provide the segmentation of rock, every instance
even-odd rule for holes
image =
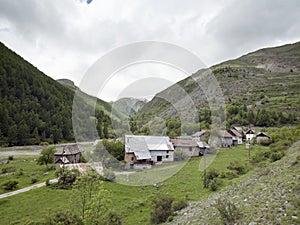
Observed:
[[[296,216],[292,216],[292,219],[297,220],[299,218]]]

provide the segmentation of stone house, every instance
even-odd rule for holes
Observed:
[[[256,136],[256,143],[259,144],[270,144],[271,140],[271,137],[266,134],[268,133],[263,132],[259,132]]]
[[[80,157],[84,151],[84,149],[81,145],[75,144],[71,144],[73,145],[66,145],[59,148],[57,150],[54,154],[54,163],[56,168],[60,168],[61,165],[68,164],[79,163],[80,159]]]
[[[229,148],[233,146],[233,137],[230,133],[225,130],[220,130],[218,133],[220,140],[221,146],[224,148]]]
[[[200,155],[200,149],[196,141],[190,137],[180,137],[172,139],[171,140],[171,141],[174,147],[175,151],[180,151],[184,153],[186,155],[190,157],[196,157]]]

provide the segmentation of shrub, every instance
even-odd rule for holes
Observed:
[[[172,215],[173,211],[172,210],[172,204],[174,199],[172,197],[168,197],[169,196],[160,198],[156,199],[153,199],[154,207],[154,208],[150,215],[150,219],[152,224],[158,224],[164,222],[166,222],[168,218]]]
[[[11,180],[6,182],[2,185],[5,190],[12,190],[16,188],[18,184],[18,181],[14,180]]]
[[[24,170],[21,168],[20,168],[16,175],[19,176],[23,176],[24,174]]]
[[[38,145],[42,146],[46,146],[50,144],[47,142],[40,142],[41,143]]]
[[[122,221],[121,216],[114,212],[110,211],[108,214],[106,219],[105,220],[104,224],[107,225],[122,225]]]
[[[226,167],[230,170],[237,171],[235,172],[239,175],[245,174],[247,172],[247,168],[245,164],[241,164],[241,163],[237,161],[232,161],[234,162],[230,162],[229,166]]]
[[[208,170],[206,175],[208,180],[212,180],[217,177],[219,176],[219,172],[215,169],[211,168],[213,169]]]
[[[14,156],[10,155],[9,157],[8,155],[8,160],[13,160],[14,158]]]
[[[76,179],[79,175],[79,171],[74,169],[72,170],[67,169],[63,168],[62,168],[56,172],[56,174],[58,178],[58,182],[57,184],[58,188],[63,189],[70,189],[75,181],[76,181]]]
[[[103,174],[104,180],[109,181],[114,181],[116,177],[115,173],[111,170],[109,169],[104,169]]]
[[[16,170],[17,169],[13,166],[9,166],[11,167],[6,167],[1,169],[1,172],[2,174],[15,172]]]
[[[274,162],[281,159],[285,154],[284,151],[279,151],[277,152],[273,152],[270,154],[270,158],[271,162]]]
[[[46,218],[44,222],[39,223],[39,224],[44,225],[51,225],[62,224],[83,225],[83,223],[79,216],[69,211],[63,212],[59,211],[54,214],[50,215]]]
[[[220,214],[221,218],[225,224],[233,224],[240,216],[241,215],[239,210],[232,202],[225,198],[224,199],[218,198],[214,204],[211,205],[216,208]]]
[[[226,178],[230,179],[230,180],[235,178],[239,176],[238,175],[236,171],[230,170],[228,171],[223,171],[220,175],[221,178]]]
[[[209,190],[213,191],[217,191],[218,188],[222,185],[222,181],[220,179],[216,178],[212,179],[214,180],[211,180],[208,186]]]
[[[188,205],[188,203],[184,200],[182,200],[173,204],[173,209],[174,211],[178,211],[182,209],[187,207]]]
[[[33,184],[37,182],[39,180],[35,177],[34,176],[31,180],[32,185]]]

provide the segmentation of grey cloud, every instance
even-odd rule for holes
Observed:
[[[300,38],[300,2],[296,0],[281,1],[279,0],[267,0],[257,1],[246,0],[242,1],[235,1],[230,5],[229,5],[212,21],[208,25],[207,33],[214,41],[218,46],[218,50],[221,55],[228,54],[234,54],[239,55],[260,47],[277,44],[279,42],[283,42],[290,41],[291,38],[295,39]]]

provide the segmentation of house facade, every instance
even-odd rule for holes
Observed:
[[[259,132],[256,136],[256,143],[259,144],[270,144],[271,140],[271,137],[266,134],[268,133],[263,132]]]
[[[243,135],[239,133],[236,129],[233,128],[228,131],[232,136],[233,140],[233,144],[234,146],[239,145],[243,143],[242,136]]]
[[[247,140],[248,142],[252,140],[255,136],[255,131],[252,129],[248,129],[245,133],[246,138],[246,142]]]
[[[84,152],[84,148],[81,145],[75,144],[71,145],[66,145],[59,148],[57,150],[54,154],[54,163],[56,168],[60,168],[61,165],[70,164],[79,163],[80,159],[80,157],[83,153]]]
[[[229,148],[233,146],[233,137],[230,133],[225,130],[220,130],[219,132],[219,136],[221,144],[222,147],[225,148]]]
[[[145,136],[129,135],[125,135],[125,156],[124,158],[126,163],[131,164],[153,164],[159,162],[169,162],[174,161],[174,149],[173,145],[170,141],[169,137],[163,136],[164,137],[156,136]]]
[[[174,147],[175,151],[180,151],[184,153],[186,155],[190,157],[196,157],[200,155],[200,149],[196,141],[190,137],[180,137],[172,139],[171,140],[171,141]]]

